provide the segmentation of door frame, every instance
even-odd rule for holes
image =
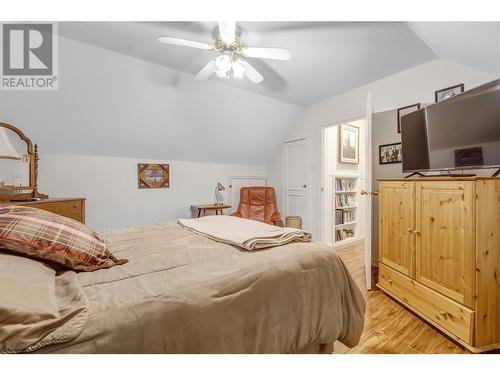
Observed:
[[[310,172],[308,166],[310,162],[310,153],[309,142],[307,138],[304,137],[283,142],[282,147],[282,152],[284,164],[283,183],[284,190],[282,196],[282,205],[283,209],[284,217],[289,216],[288,211],[287,197],[288,191],[288,162],[287,145],[298,142],[302,142],[304,146],[305,154],[305,182],[306,186],[304,194],[304,217],[302,222],[303,226],[303,229],[311,231],[311,222],[310,220],[311,216],[310,211],[311,209],[310,204],[311,200],[310,195]]]
[[[366,114],[359,114],[353,116],[348,119],[332,123],[324,124],[320,126],[320,169],[319,178],[320,194],[319,205],[320,219],[319,226],[320,242],[325,242],[325,234],[324,230],[325,222],[325,216],[326,214],[324,205],[325,203],[325,188],[328,180],[328,176],[325,172],[325,168],[326,164],[325,159],[325,130],[334,126],[338,126],[342,123],[346,123],[364,119],[366,124]],[[365,154],[365,161],[366,163],[369,159],[371,163],[371,154],[368,159]],[[365,130],[365,137],[366,135],[366,128]],[[370,183],[370,190],[371,188],[371,181]],[[357,180],[361,180],[360,178]],[[365,180],[365,184],[367,183]]]
[[[325,130],[333,126],[338,126],[342,123],[346,123],[364,119],[365,123],[364,133],[365,141],[362,146],[359,142],[359,147],[363,147],[365,151],[364,154],[365,169],[363,178],[358,178],[358,181],[364,181],[364,186],[360,186],[360,196],[362,188],[370,193],[373,188],[372,175],[367,176],[366,173],[368,166],[372,167],[372,140],[371,117],[373,110],[371,100],[371,94],[367,98],[365,112],[333,123],[325,124],[320,127],[320,159],[321,161],[319,177],[320,195],[319,203],[320,221],[319,225],[320,241],[324,243],[326,239],[325,226],[325,204],[326,200],[325,193],[329,177],[325,172]],[[366,288],[369,290],[373,289],[372,270],[373,266],[372,261],[371,235],[372,229],[371,224],[373,213],[373,209],[367,209],[371,204],[371,196],[365,198],[365,232],[363,236],[360,236],[360,240],[364,240],[365,246],[364,245],[365,259],[364,264],[366,280]]]

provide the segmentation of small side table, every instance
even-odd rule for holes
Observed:
[[[223,204],[222,205],[210,204],[207,204],[203,205],[192,205],[191,208],[197,210],[197,217],[200,217],[202,213],[205,214],[206,210],[213,211],[215,211],[215,215],[223,215],[224,213],[223,209],[227,209],[232,207],[231,205],[227,205]]]

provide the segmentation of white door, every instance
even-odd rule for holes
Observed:
[[[302,227],[308,230],[307,205],[307,198],[306,194],[307,184],[307,171],[306,167],[307,163],[307,144],[305,139],[289,142],[285,143],[285,200],[284,204],[285,212],[285,216],[300,216],[302,219]]]
[[[374,196],[372,190],[372,115],[373,111],[371,93],[368,93],[367,98],[365,129],[365,190],[361,193],[364,195],[365,205],[365,266],[366,284],[368,290],[373,289],[372,270],[372,200]]]
[[[227,210],[227,214],[230,214],[236,211],[238,207],[240,196],[240,191],[241,187],[262,186],[266,186],[267,182],[266,177],[255,177],[235,176],[231,176],[228,180],[228,199],[227,203],[232,207]]]

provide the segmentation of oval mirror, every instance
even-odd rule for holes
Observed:
[[[20,130],[10,124],[0,123],[0,189],[2,194],[16,194],[27,190],[34,191],[35,180],[34,173],[35,168],[34,163],[35,163],[32,143]]]

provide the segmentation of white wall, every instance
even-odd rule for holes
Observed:
[[[190,217],[190,205],[214,203],[214,189],[217,182],[227,185],[228,176],[264,176],[266,167],[177,161],[173,161],[74,155],[48,154],[41,154],[40,168],[39,191],[54,197],[87,197],[87,224],[94,229],[111,228]],[[137,163],[149,163],[170,163],[170,187],[163,189],[137,189]],[[227,192],[222,192],[225,199]]]
[[[424,103],[433,101],[434,91],[458,83],[464,83],[466,90],[495,79],[494,76],[445,60],[436,60],[415,67],[325,100],[308,107],[302,112],[286,139],[290,140],[305,137],[309,142],[309,157],[310,181],[308,181],[309,207],[311,227],[314,237],[319,239],[320,227],[320,213],[321,176],[319,164],[321,159],[321,127],[365,115],[367,94],[371,93],[374,112],[390,110],[418,102]],[[279,149],[268,164],[268,177],[281,196],[283,182],[282,153]]]

